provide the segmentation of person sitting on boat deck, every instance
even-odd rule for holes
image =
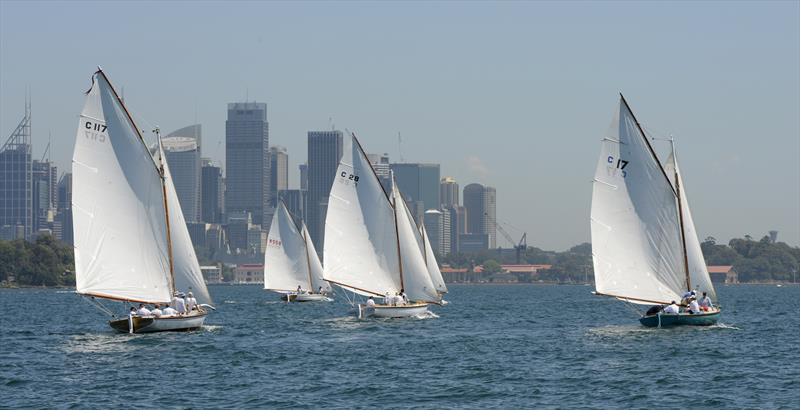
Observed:
[[[703,311],[708,311],[713,309],[714,308],[710,298],[708,297],[707,292],[703,292],[702,297],[699,303],[700,306]]]
[[[129,315],[131,315],[132,316],[137,314],[137,311],[135,307],[131,306],[129,313]]]
[[[399,295],[401,299],[403,304],[408,304],[409,300],[403,289],[402,288]]]
[[[175,309],[170,306],[166,306],[162,313],[162,316],[166,317],[169,316],[174,316],[178,314],[178,313]]]
[[[184,298],[184,294],[180,292],[176,292],[172,302],[171,306],[176,310],[178,314],[182,314],[186,313],[186,306]]]
[[[366,304],[367,307],[374,307],[376,303],[375,302],[372,296],[370,296],[367,301]]]
[[[671,301],[670,305],[667,306],[663,309],[663,313],[670,314],[678,314],[679,312],[679,308],[676,302],[675,301]]]
[[[683,294],[681,300],[681,304],[686,305],[692,300],[690,299],[696,296],[696,292],[693,290],[689,291],[688,291]]]
[[[318,290],[318,294],[323,294],[323,287],[321,286],[319,286]]]
[[[162,312],[159,304],[155,304],[153,310],[151,310],[151,314],[155,317],[157,318],[161,317],[163,313]]]
[[[696,314],[701,313],[700,307],[696,299],[697,298],[692,298],[690,303],[689,306],[688,310],[690,314]]]
[[[394,296],[390,295],[391,294],[387,291],[383,299],[384,299],[384,304],[388,306],[393,306],[395,302]]]
[[[198,306],[197,301],[194,297],[192,292],[191,291],[187,293],[186,304],[186,309],[188,313],[190,313],[194,310],[199,310],[199,304]]]
[[[141,304],[140,304],[138,309],[136,313],[140,316],[150,316],[151,314],[150,310],[147,309],[143,303]]]

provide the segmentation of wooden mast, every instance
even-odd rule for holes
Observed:
[[[671,139],[672,152],[672,156],[674,171],[675,189],[677,197],[678,211],[683,257],[686,281],[687,291],[691,291],[691,283],[688,262],[688,254],[686,246],[685,230],[684,225],[684,219],[682,209],[682,197],[680,194],[680,181],[678,171],[677,161],[674,146],[674,141]]]
[[[170,273],[170,280],[171,292],[173,295],[176,290],[174,271],[174,263],[171,236],[171,230],[169,216],[169,212],[166,187],[166,171],[164,167],[163,148],[161,141],[160,131],[157,127],[154,131],[155,131],[158,140],[159,150],[159,155],[160,171],[164,204],[166,228],[166,234]]]
[[[401,252],[400,245],[398,222],[397,209],[397,194],[400,192],[394,192],[397,190],[393,188],[393,207],[394,215],[396,239],[398,259],[400,280],[401,288],[401,292],[404,292],[404,283],[403,268]],[[394,188],[395,183],[393,174],[392,177],[392,182]]]

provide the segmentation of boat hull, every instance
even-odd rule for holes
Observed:
[[[334,300],[326,295],[320,294],[300,294],[291,293],[287,294],[283,294],[280,299],[292,302],[331,302]]]
[[[202,326],[208,313],[192,313],[194,314],[183,316],[174,316],[157,318],[153,317],[141,317],[135,316],[131,318],[133,327],[133,333],[147,333],[167,331],[185,331],[198,329]],[[123,318],[125,319],[113,320],[108,323],[114,329],[123,333],[130,333],[130,325],[129,318]]]
[[[428,305],[423,303],[418,304],[412,304],[396,306],[382,305],[375,305],[371,307],[364,305],[359,305],[359,317],[399,318],[414,317],[427,312]]]
[[[639,319],[641,324],[647,327],[664,327],[687,326],[711,326],[718,322],[721,312],[718,310],[714,312],[694,314],[683,313],[677,314],[660,314],[644,316]]]

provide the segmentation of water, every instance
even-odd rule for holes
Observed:
[[[717,290],[725,307],[720,326],[705,328],[646,329],[624,303],[590,295],[587,286],[451,286],[450,305],[433,309],[439,317],[399,320],[356,320],[342,297],[330,304],[286,304],[255,286],[215,286],[210,289],[218,308],[200,332],[128,335],[111,332],[100,313],[73,293],[55,290],[26,289],[0,291],[0,407],[108,407],[112,406],[191,407],[359,407],[388,406],[485,408],[490,407],[635,408],[675,407],[728,408],[797,408],[800,403],[799,313],[800,286],[725,286]]]

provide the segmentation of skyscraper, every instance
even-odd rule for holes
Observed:
[[[228,103],[228,115],[226,123],[226,176],[225,209],[226,213],[251,212],[253,224],[269,224],[272,216],[269,193],[270,171],[269,139],[268,134],[267,107],[265,103],[250,102]]]
[[[165,155],[184,217],[187,222],[196,222],[200,220],[201,212],[201,124],[194,124],[172,132],[162,139]]]
[[[223,192],[224,188],[221,168],[213,164],[210,159],[203,159],[201,171],[201,211],[202,215],[201,220],[208,223],[223,223],[223,209],[224,199]]]
[[[488,235],[488,245],[491,249],[496,247],[496,193],[495,188],[475,183],[464,186],[463,195],[464,208],[466,208],[467,232],[470,234],[483,234]]]
[[[441,179],[440,184],[440,198],[442,206],[457,206],[460,204],[459,197],[459,186],[454,177],[446,176]]]
[[[298,166],[300,174],[300,189],[303,190],[308,190],[308,167],[307,163],[303,163]]]
[[[306,220],[310,234],[318,252],[321,253],[324,245],[324,225],[330,191],[343,150],[343,133],[339,131],[308,131],[308,186]]]
[[[272,203],[271,204],[273,208],[277,205],[279,192],[288,189],[288,155],[285,147],[278,146],[270,147],[270,162],[271,166],[270,185],[270,195]]]
[[[30,103],[26,101],[25,115],[0,150],[0,239],[7,239],[30,238],[33,230],[32,199],[32,169],[31,146],[31,126]]]
[[[33,232],[46,231],[52,231],[52,225],[55,219],[56,209],[58,173],[57,168],[52,162],[33,160],[32,165],[32,212]]]
[[[60,225],[61,236],[56,238],[71,244],[74,242],[73,237],[72,212],[71,208],[72,194],[72,173],[65,173],[59,181],[57,187],[58,191],[57,198],[57,219]]]
[[[451,231],[450,212],[432,209],[425,211],[424,220],[425,228],[429,238],[431,247],[438,255],[446,255],[451,253]]]
[[[412,163],[395,163],[390,165],[399,188],[402,193],[415,217],[418,221],[426,209],[437,209],[441,206],[440,199],[440,190],[439,186],[440,176],[440,164]]]
[[[451,252],[460,252],[460,235],[466,233],[466,216],[467,212],[465,207],[455,205],[457,206],[449,206],[444,208],[444,212],[449,213],[450,227],[450,240]]]

